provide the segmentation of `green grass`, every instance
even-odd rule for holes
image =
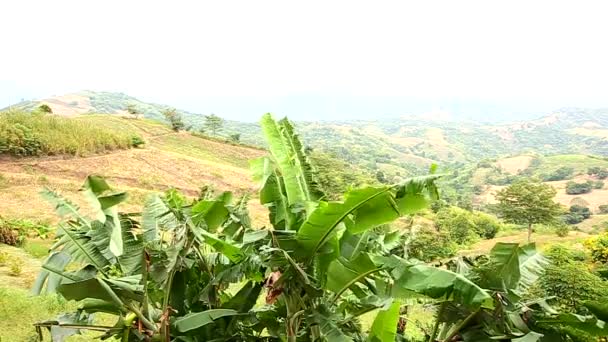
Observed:
[[[47,256],[49,249],[53,242],[49,240],[38,240],[28,239],[22,247],[28,254],[37,259],[41,259]]]
[[[105,116],[93,116],[74,119],[51,115],[46,115],[16,112],[6,112],[0,114],[0,153],[19,155],[61,155],[65,154],[82,156],[119,149],[124,149],[132,147],[134,137],[140,137],[137,129]]]
[[[37,341],[36,336],[36,331],[32,323],[55,318],[59,313],[74,311],[78,305],[74,302],[69,302],[55,295],[34,296],[30,296],[27,290],[11,288],[0,287],[0,341],[15,342]],[[82,336],[74,336],[68,339],[69,342],[99,341],[96,337],[100,334],[87,332]],[[95,318],[96,323],[107,325],[112,325],[116,322],[112,315],[101,315]],[[46,332],[45,337],[45,341],[50,341],[50,338]]]

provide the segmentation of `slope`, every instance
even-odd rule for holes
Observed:
[[[192,135],[187,132],[176,133],[153,121],[128,119],[116,116],[102,115],[78,117],[79,120],[104,120],[107,125],[113,124],[117,127],[128,127],[143,136],[146,143],[143,148],[120,150],[109,153],[82,157],[59,156],[36,158],[0,158],[0,212],[3,216],[52,221],[56,219],[50,206],[43,202],[38,193],[45,186],[56,189],[85,208],[78,191],[85,177],[90,174],[98,174],[107,178],[110,183],[118,189],[128,190],[130,197],[123,210],[130,211],[139,210],[140,206],[151,192],[163,191],[173,186],[190,196],[196,196],[202,186],[210,186],[218,191],[237,189],[236,194],[255,193],[254,185],[250,178],[248,160],[263,155],[265,151],[254,148],[229,144]],[[261,208],[253,198],[251,204],[254,215],[261,212]],[[253,218],[259,222],[265,222],[264,214]]]

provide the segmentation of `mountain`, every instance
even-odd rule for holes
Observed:
[[[346,160],[392,177],[400,177],[421,172],[434,163],[444,166],[456,167],[464,163],[476,162],[481,160],[525,153],[549,154],[589,154],[608,156],[608,109],[564,108],[536,120],[512,122],[500,124],[489,124],[467,121],[440,121],[436,116],[420,117],[401,117],[392,119],[301,122],[295,123],[305,143],[312,148],[328,152]],[[133,105],[148,118],[163,120],[162,111],[171,106],[145,102],[121,93],[84,91],[35,101],[25,101],[12,107],[30,111],[41,104],[48,104],[58,115],[72,115],[96,113],[127,115],[126,106]],[[263,146],[260,129],[257,124],[234,121],[226,121],[220,134],[226,136],[239,132],[242,142]],[[187,124],[196,129],[202,125],[204,115],[180,110]]]

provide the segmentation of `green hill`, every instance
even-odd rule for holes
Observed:
[[[373,121],[352,120],[348,121],[298,122],[297,127],[305,143],[312,148],[335,155],[352,163],[360,165],[375,173],[380,172],[393,179],[426,171],[433,162],[448,167],[458,167],[463,164],[479,162],[484,159],[523,154],[551,155],[558,154],[584,154],[608,156],[608,109],[593,110],[574,108],[568,108],[557,111],[537,120],[492,125],[470,122],[440,121],[421,118],[406,117]],[[43,103],[49,105],[57,115],[70,115],[96,113],[113,114],[128,116],[126,109],[130,104],[134,106],[148,119],[163,120],[161,112],[170,106],[144,102],[122,93],[85,91],[36,101],[25,101],[12,107],[30,110]],[[242,142],[262,146],[261,132],[258,124],[233,121],[226,121],[219,135],[226,137],[238,132]],[[203,114],[180,110],[187,125],[196,130],[203,124]]]

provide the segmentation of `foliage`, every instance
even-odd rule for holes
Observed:
[[[51,107],[46,104],[40,104],[42,105],[38,106],[37,110],[42,113],[47,114],[52,114],[53,112],[51,108]]]
[[[451,240],[459,244],[467,244],[475,241],[478,237],[477,226],[473,218],[473,215],[468,211],[454,206],[440,209],[437,213],[435,223],[440,231],[448,232]]]
[[[587,239],[584,242],[585,247],[590,251],[593,261],[604,264],[608,264],[608,233],[603,233],[601,235]]]
[[[598,166],[594,166],[589,168],[587,174],[596,176],[600,179],[604,179],[608,178],[608,168],[603,168]]]
[[[587,181],[587,182],[578,183],[573,181],[569,181],[566,185],[566,193],[571,195],[582,194],[591,192],[592,188],[592,183]]]
[[[312,151],[309,155],[317,170],[316,176],[320,187],[328,199],[337,200],[341,195],[349,190],[349,189],[366,185],[374,184],[375,182],[371,175],[362,170],[358,167],[348,163],[336,157],[322,152]]]
[[[231,141],[235,143],[241,142],[240,141],[240,137],[241,137],[240,133],[234,133],[236,134],[231,134],[229,137],[230,141]]]
[[[591,272],[585,261],[572,250],[560,245],[554,245],[545,253],[551,262],[546,268],[538,283],[538,288],[534,290],[537,296],[546,297],[552,297],[556,305],[563,311],[584,314],[588,313],[584,305],[587,301],[602,300],[608,296],[608,283]]]
[[[203,126],[206,130],[210,131],[213,135],[217,135],[217,133],[222,127],[224,123],[224,120],[220,117],[214,114],[209,114],[211,115],[205,115],[204,117],[204,121]],[[240,133],[239,135],[239,141],[240,139]]]
[[[556,235],[560,237],[566,237],[569,233],[570,229],[567,225],[563,224],[559,224],[561,225],[557,225],[555,229]]]
[[[554,223],[561,212],[560,206],[552,200],[556,194],[554,187],[527,179],[523,179],[497,192],[496,197],[498,203],[495,208],[499,215],[507,221],[518,224],[524,224],[528,225],[528,239],[530,239],[533,224],[546,223]]]
[[[451,239],[449,233],[445,231],[437,231],[429,227],[423,226],[413,232],[407,248],[407,256],[426,262],[449,258],[455,256],[458,250],[458,244]]]
[[[555,170],[551,173],[549,174],[543,175],[542,180],[545,181],[558,181],[567,179],[571,178],[574,173],[575,169],[572,167],[568,166],[564,166]]]
[[[176,132],[184,129],[185,128],[185,124],[183,121],[182,115],[174,108],[167,108],[162,111],[162,115],[163,115],[166,121],[168,121],[172,129],[172,130],[177,131]]]
[[[568,213],[563,216],[564,220],[567,224],[576,224],[581,222],[586,219],[587,219],[591,216],[591,212],[589,208],[584,206],[576,205],[572,205],[569,209]]]
[[[479,238],[490,239],[494,237],[502,227],[501,223],[495,217],[482,212],[476,211],[471,212],[454,206],[450,206],[439,209],[436,216],[435,223],[439,231],[448,232],[451,239],[458,244],[468,244],[474,242]]]
[[[129,148],[136,145],[137,139],[142,140],[138,135],[128,129],[118,130],[85,120],[68,118],[50,115],[44,116],[18,112],[2,112],[0,116],[0,154],[7,154],[17,156],[55,155],[63,154],[80,155],[103,152],[111,150]]]
[[[8,253],[4,252],[0,252],[0,266],[4,266],[8,261],[9,260],[9,256]]]
[[[598,208],[600,213],[603,214],[608,214],[608,204],[602,204],[604,205],[599,205]]]
[[[10,228],[4,227],[0,227],[0,243],[1,243],[13,246],[17,246],[21,245],[24,239],[22,236],[20,236],[18,232]]]

